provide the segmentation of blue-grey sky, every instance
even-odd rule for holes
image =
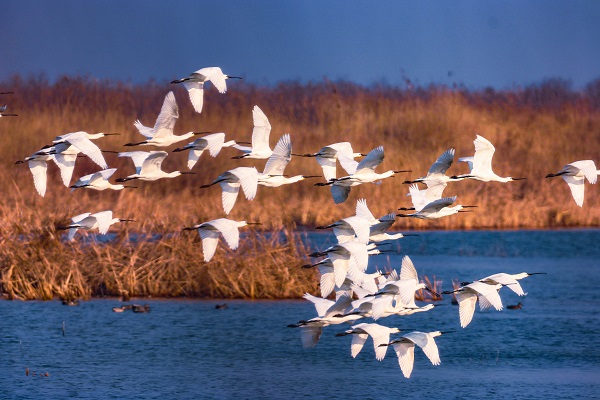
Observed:
[[[242,76],[250,82],[262,85],[294,80],[303,82],[342,79],[365,85],[381,82],[401,86],[405,77],[420,85],[458,83],[474,89],[490,86],[499,89],[508,89],[552,78],[561,78],[572,82],[574,88],[579,88],[600,77],[600,1],[557,0],[457,1],[343,0],[160,0],[109,0],[95,1],[73,0],[40,1],[34,0],[0,0],[0,80],[8,80],[15,72],[25,76],[43,73],[51,80],[62,75],[80,75],[145,83],[149,79],[169,81],[206,66],[220,66],[226,74]]]

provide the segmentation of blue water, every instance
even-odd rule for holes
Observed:
[[[562,231],[423,232],[417,237],[407,237],[391,247],[400,252],[371,257],[370,268],[398,267],[405,253],[411,257],[419,273],[441,280],[444,290],[451,289],[451,279],[470,280],[498,272],[547,272],[520,281],[528,296],[520,298],[504,288],[501,293],[505,305],[523,302],[522,310],[476,312],[470,325],[460,329],[457,307],[452,305],[448,296],[434,310],[405,317],[391,317],[377,321],[383,325],[424,331],[449,329],[456,332],[437,338],[442,364],[433,367],[418,348],[415,352],[415,364],[411,379],[404,379],[392,350],[381,363],[375,360],[370,340],[355,360],[350,355],[350,338],[333,336],[348,326],[327,326],[316,348],[302,349],[299,331],[286,325],[315,316],[314,306],[305,301],[217,301],[136,299],[138,303],[149,303],[153,309],[149,314],[113,313],[111,308],[120,304],[117,299],[101,299],[83,302],[77,307],[64,306],[59,302],[0,301],[0,399],[299,399],[391,399],[420,397],[490,399],[565,399],[598,398],[600,383],[600,230],[572,230]],[[333,241],[328,233],[306,238],[321,248]],[[228,309],[215,309],[215,304],[228,303]]]

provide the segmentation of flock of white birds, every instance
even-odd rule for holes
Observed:
[[[420,288],[436,293],[422,283],[410,258],[405,255],[399,272],[395,270],[385,276],[380,272],[367,273],[369,256],[381,253],[378,244],[408,236],[401,233],[386,233],[398,217],[434,219],[468,211],[463,209],[474,206],[453,205],[458,197],[441,197],[448,183],[468,179],[490,182],[508,182],[525,178],[500,177],[493,172],[491,162],[496,148],[486,139],[478,134],[474,141],[475,151],[473,156],[458,159],[468,165],[470,173],[450,176],[445,174],[453,162],[455,150],[450,148],[435,161],[425,176],[410,181],[409,193],[414,207],[399,210],[415,210],[410,214],[392,213],[376,218],[369,209],[365,199],[358,200],[355,214],[317,229],[332,228],[338,243],[324,250],[309,254],[317,261],[304,268],[317,267],[320,273],[320,297],[307,294],[303,297],[315,305],[317,316],[288,326],[301,329],[303,347],[315,347],[325,326],[354,322],[367,317],[374,321],[393,315],[409,315],[434,309],[434,304],[419,306],[415,303],[415,294]],[[272,150],[269,143],[271,126],[265,113],[256,105],[253,110],[253,127],[251,143],[225,139],[225,133],[196,132],[174,135],[174,129],[179,113],[174,93],[169,91],[153,127],[144,126],[138,119],[133,123],[145,140],[124,145],[166,147],[202,134],[195,140],[173,152],[188,151],[187,168],[192,170],[205,150],[215,158],[224,147],[233,147],[243,152],[233,159],[267,159],[262,173],[254,167],[240,166],[223,172],[203,189],[219,183],[222,190],[222,207],[227,216],[234,206],[241,187],[247,201],[255,198],[258,186],[276,187],[318,177],[305,175],[287,176],[284,170],[293,157],[314,157],[322,168],[324,180],[315,186],[330,186],[331,196],[336,204],[347,201],[351,188],[366,183],[379,183],[384,179],[405,171],[392,169],[382,173],[374,172],[384,159],[384,148],[380,145],[366,154],[354,152],[349,142],[329,144],[315,153],[293,154],[290,134],[283,134]],[[53,142],[17,163],[27,163],[32,174],[35,188],[41,197],[46,193],[48,161],[53,161],[59,168],[64,185],[73,189],[120,190],[131,187],[122,183],[132,180],[152,181],[164,178],[173,178],[190,172],[161,170],[162,161],[169,155],[166,151],[141,151],[119,152],[117,156],[131,158],[136,172],[117,179],[115,184],[108,182],[117,169],[108,167],[101,150],[93,141],[112,134],[76,132],[56,137]],[[433,365],[439,365],[441,361],[435,338],[446,332],[410,332],[390,341],[391,335],[399,334],[401,330],[373,322],[357,324],[335,336],[352,335],[351,355],[356,358],[368,338],[372,338],[376,360],[383,360],[390,345],[394,348],[403,375],[408,379],[413,371],[415,345],[421,348]],[[460,325],[464,328],[471,323],[478,300],[481,311],[492,308],[501,311],[503,307],[499,292],[504,285],[520,296],[526,295],[518,281],[534,273],[499,273],[471,282],[463,282],[458,289],[444,293],[454,295],[459,306]],[[239,228],[252,223],[219,218],[182,229],[198,231],[202,241],[204,260],[208,263],[215,254],[220,235],[232,251],[239,247]],[[170,83],[184,83],[196,113],[202,112],[204,84],[209,81],[222,93],[226,93],[226,78],[237,78],[223,74],[219,67],[207,67]],[[562,170],[546,177],[562,176],[569,186],[576,204],[583,207],[584,195],[584,181],[595,184],[600,173],[591,159],[567,164]],[[60,228],[69,230],[68,239],[73,240],[78,229],[96,230],[105,235],[112,224],[130,220],[114,218],[111,210],[92,213],[88,212],[72,217],[72,223]],[[70,185],[75,163],[81,152],[103,169],[97,172],[83,176]],[[336,172],[338,163],[348,174],[338,178]],[[0,108],[0,116],[17,116],[5,113],[6,106]],[[335,300],[327,299],[335,292]],[[419,190],[418,183],[427,187]]]

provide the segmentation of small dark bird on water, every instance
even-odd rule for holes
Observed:
[[[219,304],[215,305],[215,309],[226,309],[228,308],[228,304],[224,303],[223,304]]]
[[[508,305],[507,308],[508,309],[514,310],[521,309],[523,305],[520,301],[518,304],[514,305]]]

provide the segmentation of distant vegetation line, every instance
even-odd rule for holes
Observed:
[[[284,83],[269,88],[236,81],[224,95],[206,89],[203,113],[195,113],[183,88],[163,82],[140,84],[95,80],[85,77],[64,77],[51,84],[45,79],[15,77],[0,83],[0,90],[15,93],[0,100],[19,117],[0,119],[2,157],[0,162],[2,202],[0,206],[0,266],[5,294],[8,282],[16,283],[31,275],[37,291],[45,286],[40,277],[59,273],[43,266],[60,263],[74,267],[60,282],[73,282],[86,274],[79,270],[81,251],[90,266],[100,262],[100,253],[112,260],[131,257],[131,272],[107,266],[100,272],[107,281],[114,279],[113,294],[120,290],[116,277],[145,284],[132,291],[146,294],[163,293],[152,276],[171,274],[158,269],[145,269],[154,257],[167,265],[174,251],[186,251],[189,268],[208,273],[214,267],[201,261],[201,243],[195,238],[178,239],[181,228],[223,216],[219,186],[199,189],[225,171],[240,165],[264,168],[264,160],[231,160],[239,151],[227,147],[214,159],[205,153],[194,168],[197,175],[185,175],[173,180],[135,183],[139,188],[120,192],[78,190],[73,193],[61,183],[59,172],[53,164],[48,167],[48,189],[44,199],[36,193],[28,167],[14,163],[49,143],[55,136],[73,131],[118,132],[123,135],[103,138],[98,143],[104,150],[131,151],[122,144],[141,139],[132,123],[137,119],[152,127],[167,92],[174,90],[180,112],[176,133],[191,131],[225,132],[229,139],[249,141],[252,129],[252,106],[259,105],[272,124],[271,146],[285,133],[290,133],[294,153],[312,153],[333,142],[350,141],[356,151],[365,153],[382,144],[386,155],[380,169],[411,169],[412,173],[400,174],[377,185],[362,185],[353,189],[347,202],[335,206],[327,187],[315,187],[312,178],[289,187],[273,188],[260,187],[252,203],[240,196],[229,217],[237,220],[260,221],[267,230],[326,224],[353,214],[357,199],[365,198],[376,217],[411,205],[403,179],[422,177],[440,154],[454,146],[457,157],[473,155],[473,141],[478,133],[495,144],[494,170],[501,176],[527,177],[526,181],[503,184],[460,181],[448,184],[444,196],[458,196],[457,203],[477,206],[474,211],[434,221],[398,220],[391,230],[434,229],[507,229],[600,226],[600,185],[587,186],[584,208],[576,207],[567,186],[558,179],[545,179],[546,174],[560,170],[566,163],[587,158],[600,162],[600,80],[591,83],[582,91],[573,91],[567,83],[556,79],[514,90],[498,91],[490,89],[470,91],[460,87],[431,86],[425,87],[361,86],[346,82]],[[175,232],[177,239],[161,240],[145,257],[135,259],[145,246],[120,243],[114,251],[101,244],[82,249],[68,245],[59,252],[56,227],[66,224],[76,214],[109,210],[121,218],[134,218],[138,221],[112,231],[165,234]],[[319,175],[323,173],[314,159],[294,158],[285,173]],[[162,166],[165,171],[186,170],[187,153],[170,153]],[[132,172],[130,161],[106,153],[107,164],[118,169],[114,177],[126,176]],[[82,157],[77,162],[73,179],[97,171],[97,165]],[[187,270],[172,273],[169,282],[198,279]],[[448,174],[467,173],[467,165],[455,161]],[[35,261],[26,268],[25,245],[31,247]],[[278,291],[260,297],[297,296],[279,287]],[[229,296],[256,297],[256,289],[243,290]],[[219,296],[225,293],[197,291],[207,296]],[[288,259],[286,273],[294,269]],[[187,287],[176,293],[195,292]],[[314,286],[313,275],[305,283]],[[300,294],[308,286],[297,285]]]

